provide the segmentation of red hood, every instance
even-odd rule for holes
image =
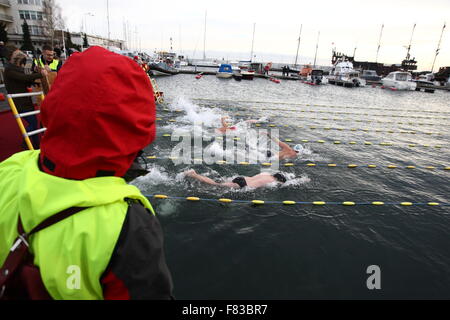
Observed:
[[[59,73],[41,108],[43,125],[48,128],[41,143],[41,164],[44,171],[50,174],[67,179],[82,180],[99,176],[115,176],[122,177],[130,167],[138,152],[151,143],[155,137],[155,105],[153,91],[149,78],[141,68],[132,60],[99,47],[92,47],[82,53],[75,53],[67,61]]]

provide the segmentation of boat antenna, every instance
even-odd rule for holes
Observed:
[[[207,10],[205,10],[205,16],[204,33],[204,45],[203,56],[203,60],[206,60],[206,30],[207,14]]]
[[[314,64],[313,68],[317,67],[316,66],[317,53],[319,45],[320,32],[319,30],[318,35],[316,47],[315,57],[314,60]]]
[[[297,51],[295,60],[294,67],[297,67],[298,56],[301,39],[302,27],[302,25],[301,25],[298,41]]]
[[[179,25],[179,50],[181,54],[183,53],[182,49],[182,45],[181,32],[181,25]]]
[[[253,35],[252,42],[251,53],[250,62],[252,62],[254,49],[254,43],[255,33],[256,23],[254,23],[253,30]]]
[[[410,60],[410,51],[412,43],[413,36],[416,26],[416,22],[413,27],[413,28],[410,41],[409,46],[407,48],[407,53],[406,60]]]
[[[440,50],[441,41],[443,36],[444,30],[446,27],[446,23],[444,23],[444,25],[442,29],[440,37],[436,51],[432,66],[431,71],[431,73],[433,73],[435,62]]]
[[[379,49],[380,51],[381,43],[382,35],[384,27],[384,22],[381,27],[380,33],[379,37],[378,46],[377,50],[375,63],[379,62],[378,61]]]

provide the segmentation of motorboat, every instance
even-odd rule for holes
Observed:
[[[366,81],[360,77],[359,72],[353,68],[353,64],[347,60],[338,60],[332,69],[328,78],[328,83],[333,84],[340,86],[349,87],[363,87],[366,85]]]
[[[306,83],[314,85],[326,84],[326,79],[324,76],[324,71],[320,69],[312,69],[310,73],[307,77],[306,79]]]
[[[376,71],[374,70],[363,70],[361,75],[360,77],[368,82],[380,82],[382,77],[378,75]]]
[[[155,62],[149,64],[149,73],[150,73],[154,76],[166,76],[175,75],[179,73],[179,70],[171,66],[164,62],[160,62],[156,63]]]
[[[425,92],[430,93],[434,93],[435,91],[435,86],[436,84],[432,81],[434,78],[434,76],[431,72],[430,74],[420,75],[417,79],[413,80],[417,84],[416,91],[420,91],[422,90]]]
[[[247,69],[243,69],[245,70],[241,70],[242,79],[245,80],[253,80],[255,75],[255,71]]]
[[[411,73],[403,71],[395,71],[397,72],[392,72],[387,75],[389,76],[387,76],[381,80],[383,85],[383,87],[396,90],[416,90],[417,86],[417,83],[412,80],[412,76]]]
[[[216,74],[217,77],[226,79],[234,77],[233,76],[233,69],[231,65],[229,64],[221,64],[217,73]]]

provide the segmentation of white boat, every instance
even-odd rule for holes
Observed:
[[[306,83],[309,84],[314,85],[327,84],[327,79],[322,75],[324,74],[323,70],[317,69],[312,69],[310,73],[306,78]]]
[[[417,86],[416,82],[412,81],[412,77],[411,73],[402,71],[395,71],[397,72],[392,72],[387,75],[389,76],[387,76],[381,80],[384,87],[387,88],[398,90],[416,90]]]
[[[217,77],[220,78],[232,78],[233,76],[233,69],[231,65],[229,64],[221,64],[217,73],[216,74]]]
[[[328,78],[328,83],[346,87],[363,87],[366,85],[366,81],[360,77],[359,72],[353,68],[353,64],[346,60],[338,60],[332,69]]]

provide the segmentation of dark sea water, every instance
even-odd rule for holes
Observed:
[[[312,87],[296,81],[283,81],[278,85],[262,78],[249,81],[220,80],[210,75],[198,80],[191,75],[179,75],[157,79],[158,86],[165,93],[167,105],[158,107],[158,139],[146,149],[146,156],[156,155],[159,159],[149,161],[150,174],[134,182],[147,195],[161,194],[182,197],[193,196],[210,199],[228,198],[237,200],[354,202],[369,204],[356,206],[330,205],[325,206],[268,204],[261,206],[240,203],[196,202],[151,199],[164,229],[167,261],[173,276],[175,297],[181,299],[342,299],[450,298],[450,207],[421,205],[408,206],[392,205],[377,206],[369,205],[372,201],[426,203],[431,202],[450,203],[450,171],[443,169],[450,166],[450,92],[437,91],[433,94],[418,92],[394,92],[371,87],[359,88],[343,88],[330,85]],[[229,115],[234,122],[265,117],[280,130],[280,140],[293,139],[292,144],[301,143],[304,149],[293,167],[280,167],[290,180],[282,188],[271,186],[262,189],[233,191],[208,187],[184,178],[181,172],[192,168],[215,179],[226,179],[241,175],[250,176],[261,172],[261,165],[175,165],[168,157],[176,144],[162,134],[172,134],[177,127],[190,131],[195,120],[202,120],[211,133],[218,126],[221,115]],[[366,283],[368,277],[367,268],[372,265],[380,266],[381,274],[381,290],[368,290]],[[348,169],[347,164],[359,164],[358,168]],[[306,167],[311,162],[317,163],[318,167]],[[336,168],[327,168],[329,163],[338,164]],[[397,165],[397,169],[387,169],[387,165]],[[379,143],[393,143],[387,147]],[[378,168],[367,168],[372,163]]]

